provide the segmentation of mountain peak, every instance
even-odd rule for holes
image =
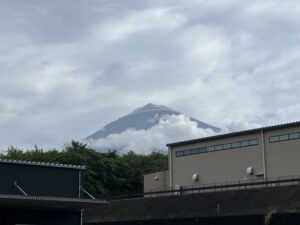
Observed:
[[[118,119],[108,124],[85,139],[86,140],[92,139],[95,140],[99,139],[104,138],[112,134],[119,134],[129,129],[142,130],[146,130],[158,124],[161,118],[165,116],[178,115],[183,114],[163,105],[157,105],[152,103],[148,103],[148,104],[136,109],[130,113],[125,116]],[[190,117],[190,120],[196,122],[198,127],[206,129],[209,128],[215,131],[220,131],[220,129],[193,118]]]
[[[154,111],[169,111],[176,112],[176,111],[166,106],[162,105],[158,105],[151,103],[149,103],[145,105],[136,109],[131,113],[129,114],[135,114],[147,112]]]

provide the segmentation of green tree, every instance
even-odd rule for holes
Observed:
[[[84,165],[86,168],[83,172],[83,185],[85,189],[93,195],[97,197],[112,195],[116,195],[132,193],[141,193],[143,190],[143,176],[144,174],[157,171],[167,167],[167,156],[160,153],[153,152],[149,155],[143,155],[137,154],[131,151],[124,155],[117,154],[116,151],[107,151],[106,153],[102,153],[90,148],[86,144],[72,140],[70,143],[66,144],[62,150],[53,149],[47,150],[40,148],[36,145],[31,149],[25,150],[14,147],[9,147],[6,152],[1,154],[1,158],[8,159],[47,162],[54,162],[68,164]]]

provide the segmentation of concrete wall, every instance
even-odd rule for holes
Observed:
[[[246,171],[249,166],[253,167],[256,173],[260,173],[263,169],[262,152],[260,134],[254,134],[250,135],[245,135],[237,137],[227,138],[210,141],[189,145],[180,146],[172,148],[171,155],[172,153],[172,172],[173,188],[175,185],[186,186],[195,186],[205,184],[243,180],[249,180],[256,179],[255,173],[253,176],[248,176]],[[258,145],[218,151],[210,152],[187,156],[179,157],[175,157],[176,151],[180,150],[197,148],[229,143],[246,140],[250,140],[251,139],[258,139]],[[192,181],[192,175],[195,173],[199,174],[199,182]]]
[[[267,177],[270,178],[274,177],[285,176],[300,175],[300,139],[281,141],[279,142],[269,143],[269,137],[271,136],[296,132],[300,132],[300,127],[295,127],[293,128],[289,128],[272,131],[266,132],[265,138],[266,148],[266,157]]]
[[[144,192],[148,192],[152,191],[163,190],[167,189],[169,186],[169,171],[167,170],[163,171],[144,175]],[[156,178],[158,179],[155,179]]]
[[[157,219],[176,218],[211,217],[218,215],[217,207],[219,203],[219,207],[220,216],[241,215],[263,215],[271,211],[270,209],[276,210],[277,213],[296,212],[300,212],[300,185],[277,187],[236,191],[203,193],[199,194],[189,195],[167,196],[161,197],[113,201],[109,204],[85,210],[84,218],[86,222],[103,222],[124,221],[147,220]]]
[[[271,178],[286,176],[300,175],[300,139],[289,140],[270,143],[268,139],[272,136],[300,132],[300,127],[285,128],[269,131],[259,132],[252,134],[241,135],[196,143],[192,144],[187,144],[176,146],[169,148],[169,174],[163,174],[163,181],[154,182],[154,177],[159,174],[148,174],[145,178],[145,190],[167,188],[175,188],[176,185],[183,186],[196,186],[227,182],[251,180],[263,180],[266,175],[266,179]],[[180,151],[193,149],[230,143],[253,139],[258,139],[258,145],[237,148],[225,150],[215,151],[184,156],[176,157],[176,152]],[[252,167],[255,172],[251,175],[247,174],[247,167]],[[199,181],[192,181],[193,174],[199,174]]]

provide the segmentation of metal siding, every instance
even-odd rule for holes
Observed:
[[[0,213],[0,217],[1,225],[27,224],[53,225],[80,225],[81,223],[80,212],[71,212],[49,211],[44,211],[22,210],[10,209],[12,210],[5,209],[1,209]]]
[[[18,185],[29,195],[38,196],[46,196],[65,197],[69,197],[78,198],[79,195],[78,180],[80,170],[74,169],[68,169],[51,167],[47,167],[16,164],[10,164],[0,163],[0,194],[21,194],[19,190],[14,186],[14,181],[17,181]]]

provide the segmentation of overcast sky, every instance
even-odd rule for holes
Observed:
[[[112,121],[147,103],[163,104],[200,120],[229,131],[299,120],[300,102],[300,5],[299,1],[292,1],[192,0],[117,0],[0,0],[0,149],[11,145],[23,147],[29,147],[35,144],[45,148],[60,147],[72,139],[80,140]]]

